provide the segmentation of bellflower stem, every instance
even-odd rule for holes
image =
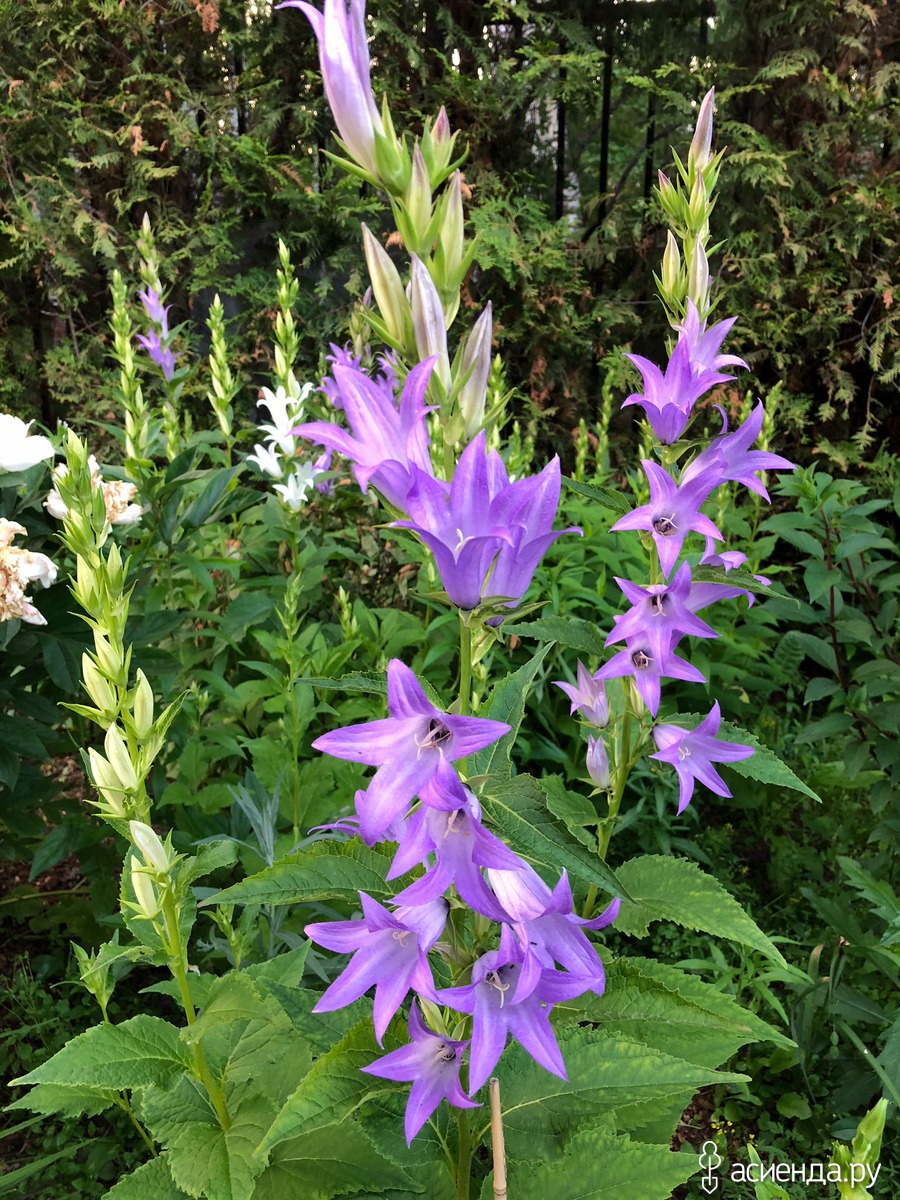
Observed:
[[[460,628],[459,705],[460,716],[470,716],[471,708],[472,645],[472,631],[466,615],[460,610],[459,614]]]
[[[196,1013],[190,991],[186,968],[187,956],[181,933],[177,907],[171,889],[167,887],[162,903],[169,953],[169,968],[178,986],[187,1024],[192,1027],[196,1021]],[[221,1088],[213,1077],[200,1044],[195,1042],[191,1045],[195,1074],[206,1090],[222,1129],[227,1130],[231,1123]]]
[[[605,862],[631,766],[631,721],[632,715],[630,706],[626,702],[615,760],[613,785],[608,804],[608,813],[602,825],[598,830],[598,856]],[[585,919],[590,919],[594,913],[599,888],[592,884],[589,888],[582,914]]]
[[[458,1147],[456,1181],[456,1194],[457,1200],[469,1200],[470,1194],[470,1180],[473,1149],[469,1124],[469,1114],[467,1110],[462,1110],[457,1114]]]

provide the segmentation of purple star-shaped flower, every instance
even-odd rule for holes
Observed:
[[[174,376],[177,358],[169,346],[161,340],[159,330],[151,329],[147,335],[137,335],[136,340],[144,347],[150,358],[161,370],[165,379],[169,382]]]
[[[357,807],[363,839],[370,845],[383,837],[397,817],[403,814],[414,797],[431,782],[440,785],[444,779],[450,787],[456,776],[449,763],[468,756],[491,744],[509,732],[508,724],[484,718],[466,717],[440,711],[429,701],[414,673],[398,659],[389,662],[387,672],[388,718],[334,730],[318,738],[313,744],[314,748],[339,758],[379,767],[365,792],[357,794]]]
[[[632,606],[626,613],[615,617],[615,627],[605,641],[607,646],[626,639],[637,641],[647,640],[653,658],[661,661],[685,634],[703,638],[715,638],[717,634],[714,629],[695,615],[690,602],[692,587],[691,569],[688,563],[683,563],[668,584],[656,584],[645,588],[617,577],[616,582]]]
[[[351,428],[351,433],[329,422],[317,421],[299,425],[290,432],[336,451],[354,463],[354,474],[363,492],[371,484],[395,507],[405,511],[407,494],[413,483],[413,468],[421,475],[430,476],[432,471],[425,417],[430,410],[424,405],[424,398],[435,360],[430,359],[414,367],[407,377],[398,406],[385,382],[372,381],[363,371],[344,365],[335,365],[333,373],[340,401]]]
[[[519,871],[489,870],[488,879],[507,916],[503,919],[512,924],[526,956],[534,955],[543,969],[551,969],[557,964],[581,979],[585,986],[599,995],[603,993],[605,982],[604,967],[595,948],[583,933],[585,929],[598,930],[606,927],[614,921],[620,909],[620,901],[616,898],[597,919],[585,919],[575,915],[571,888],[564,870],[553,892],[530,866],[524,864]]]
[[[662,724],[654,727],[653,736],[658,751],[650,757],[671,764],[675,769],[679,779],[680,792],[678,812],[683,812],[692,798],[695,780],[699,780],[718,795],[728,797],[732,794],[713,766],[713,762],[733,762],[749,758],[755,752],[751,747],[722,741],[716,737],[721,721],[720,707],[716,701],[707,717],[692,731],[673,725]]]
[[[410,519],[395,524],[415,531],[432,552],[450,601],[462,609],[472,609],[489,598],[502,598],[513,608],[529,586],[539,562],[551,543],[566,532],[582,532],[575,527],[560,531],[552,531],[560,494],[560,469],[557,457],[537,476],[512,482],[497,451],[486,452],[484,433],[480,432],[462,453],[449,489],[425,472],[415,471],[415,483],[405,499]]]
[[[690,419],[693,407],[699,397],[712,387],[735,377],[712,370],[694,367],[691,356],[691,345],[686,338],[680,338],[672,353],[664,375],[654,363],[639,355],[630,354],[626,355],[640,371],[643,380],[644,392],[630,394],[621,407],[637,404],[643,407],[656,437],[664,444],[670,444],[680,437]]]
[[[718,353],[721,345],[738,318],[730,318],[719,322],[705,330],[705,323],[701,321],[694,301],[689,298],[687,302],[687,311],[685,319],[678,327],[680,335],[679,343],[685,344],[688,348],[692,370],[698,373],[717,371],[726,366],[739,366],[747,370],[747,363],[742,359],[733,355],[722,355]]]
[[[151,322],[160,325],[163,337],[168,333],[168,306],[163,306],[160,295],[151,287],[138,292],[138,294],[147,315]]]
[[[496,868],[513,873],[525,866],[524,862],[480,823],[480,804],[472,793],[456,779],[450,782],[439,809],[424,804],[407,820],[396,855],[387,876],[389,880],[404,874],[434,854],[437,861],[424,875],[397,895],[394,901],[406,905],[417,905],[436,899],[453,884],[461,897],[476,911],[498,922],[506,919],[504,912],[485,883],[480,868]],[[451,798],[457,806],[449,809],[444,806]]]
[[[713,440],[685,469],[681,478],[682,486],[689,485],[698,479],[714,474],[718,476],[718,482],[737,481],[769,501],[768,491],[757,478],[755,472],[772,469],[795,469],[795,465],[778,455],[762,451],[753,451],[749,449],[760,435],[764,413],[763,404],[759,402],[749,417],[731,434],[724,433]]]
[[[600,729],[605,728],[609,721],[609,706],[604,682],[597,671],[593,676],[578,659],[576,673],[576,684],[572,685],[563,681],[554,681],[554,685],[564,691],[571,701],[570,713],[580,712],[589,723]]]
[[[605,679],[632,675],[638,692],[652,715],[656,715],[660,701],[661,686],[660,682],[663,677],[696,682],[707,682],[699,670],[674,653],[673,649],[652,646],[647,636],[626,639],[626,647],[611,658],[599,671]]]
[[[473,1094],[485,1083],[497,1063],[510,1033],[539,1064],[552,1073],[566,1079],[565,1066],[549,1020],[553,1004],[578,996],[591,987],[592,979],[542,969],[536,955],[525,955],[509,925],[503,925],[499,949],[483,955],[473,964],[471,985],[437,990],[438,1001],[474,1017],[470,1056],[469,1089]]]
[[[361,358],[353,354],[349,346],[342,347],[330,342],[331,355],[326,356],[326,362],[331,365],[332,369],[336,366],[346,367],[354,371],[361,371]],[[326,395],[332,406],[337,410],[343,410],[343,401],[337,381],[331,376],[325,376],[321,382],[320,390]]]
[[[367,1073],[390,1080],[412,1083],[405,1115],[404,1127],[408,1146],[443,1099],[457,1108],[481,1107],[463,1092],[459,1078],[461,1056],[470,1042],[452,1040],[432,1032],[423,1022],[417,1005],[413,1002],[410,1008],[408,1027],[413,1042],[389,1053],[361,1070]]]
[[[720,541],[723,537],[712,521],[699,511],[709,494],[723,480],[717,469],[709,467],[678,487],[663,467],[648,460],[641,460],[650,485],[650,502],[637,508],[621,518],[612,526],[611,530],[647,530],[652,534],[657,547],[661,567],[666,577],[670,573],[682,549],[685,537],[691,530]]]
[[[345,1007],[358,999],[372,986],[376,987],[373,1011],[374,1026],[379,1045],[391,1020],[410,989],[431,1000],[435,1000],[434,983],[426,954],[437,941],[444,929],[448,907],[445,901],[441,900],[413,908],[400,908],[393,914],[366,894],[360,892],[363,920],[316,923],[305,926],[306,935],[318,944],[340,953],[354,952],[350,963],[326,991],[314,1008],[313,1012],[329,1012]]]

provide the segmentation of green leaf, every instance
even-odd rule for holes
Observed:
[[[320,993],[302,988],[286,987],[273,982],[266,985],[268,992],[280,1005],[289,1018],[293,1027],[319,1054],[328,1051],[365,1017],[371,1019],[371,1002],[365,998],[339,1010],[332,1012],[315,1013],[313,1010],[321,997]]]
[[[554,642],[574,649],[581,654],[594,657],[602,657],[604,653],[604,642],[593,623],[577,617],[548,615],[535,620],[518,624],[504,623],[504,634],[535,638],[544,641]]]
[[[619,868],[617,876],[635,899],[636,903],[623,903],[615,926],[618,931],[637,936],[645,936],[652,921],[669,920],[686,928],[697,930],[751,947],[782,966],[786,965],[781,953],[737,902],[714,877],[705,873],[690,860],[656,855],[646,855],[628,861]]]
[[[791,1120],[800,1119],[805,1119],[811,1116],[811,1110],[808,1100],[795,1092],[787,1092],[779,1096],[776,1102],[776,1107],[780,1115]]]
[[[178,1028],[159,1018],[143,1014],[116,1025],[99,1025],[74,1038],[49,1060],[13,1083],[20,1084],[45,1084],[119,1090],[132,1089],[153,1084],[164,1086],[172,1082],[187,1069],[190,1063],[189,1051],[180,1040]]]
[[[183,514],[180,522],[184,527],[193,529],[198,528],[207,521],[232,481],[243,468],[242,463],[228,469],[219,468],[208,473],[209,477],[198,496]]]
[[[105,1111],[116,1102],[117,1094],[114,1090],[93,1088],[70,1085],[40,1084],[7,1106],[5,1111],[22,1109],[47,1115],[56,1114],[73,1117],[82,1115],[93,1116]]]
[[[669,1200],[674,1190],[699,1170],[698,1158],[692,1153],[674,1154],[667,1146],[634,1142],[605,1126],[584,1131],[572,1137],[565,1159],[537,1164],[510,1162],[508,1179],[509,1195],[522,1200],[607,1200]]]
[[[567,477],[563,477],[563,482],[568,489],[597,502],[610,511],[623,515],[631,511],[632,506],[626,496],[621,492],[596,485],[577,481]]]
[[[333,1125],[320,1128],[282,1143],[274,1149],[269,1166],[258,1181],[252,1200],[330,1200],[334,1197],[380,1194],[391,1191],[406,1197],[426,1191],[406,1171],[377,1152],[360,1126],[354,1123],[352,1127]]]
[[[596,854],[597,844],[595,836],[588,832],[586,827],[597,826],[602,819],[589,799],[580,794],[568,790],[560,776],[542,776],[540,787],[544,793],[549,811],[562,822],[573,836]]]
[[[508,778],[512,773],[511,752],[524,716],[525,700],[544,659],[551,648],[551,643],[543,647],[524,665],[497,683],[479,716],[507,723],[511,730],[497,742],[472,756],[469,762],[471,775],[499,774]]]
[[[557,873],[564,868],[574,877],[595,885],[615,896],[627,896],[625,886],[615,873],[595,854],[571,837],[549,814],[539,782],[530,776],[520,775],[508,780],[488,780],[480,799],[485,815],[492,826],[509,841],[515,851]]]
[[[251,1200],[256,1178],[264,1168],[264,1163],[253,1155],[255,1147],[264,1135],[277,1109],[272,1101],[243,1085],[226,1091],[226,1102],[231,1120],[229,1128],[223,1132],[203,1088],[193,1079],[183,1076],[173,1089],[148,1088],[141,1100],[141,1114],[154,1136],[168,1151],[168,1164],[175,1183],[191,1196],[205,1200]],[[263,1080],[253,1086],[264,1086]]]
[[[183,1200],[188,1194],[180,1189],[173,1180],[169,1167],[167,1154],[163,1153],[140,1167],[135,1171],[121,1179],[117,1184],[106,1193],[105,1200]]]
[[[715,989],[673,968],[671,974],[685,978],[688,987],[698,982],[705,991],[694,992],[706,1003],[685,996],[671,986],[671,982],[643,970],[644,960],[622,958],[609,963],[606,973],[606,986],[601,998],[589,992],[579,999],[558,1004],[554,1010],[554,1020],[561,1021],[595,1022],[603,1028],[692,1063],[713,1069],[729,1059],[740,1047],[750,1042],[773,1040],[784,1046],[791,1046],[789,1040]]]
[[[333,678],[309,676],[300,677],[297,682],[310,685],[320,690],[339,691],[350,693],[356,693],[386,695],[387,691],[386,677],[384,673],[373,673],[353,672],[338,678]]]
[[[385,878],[392,860],[391,856],[366,846],[356,839],[345,843],[322,842],[288,857],[272,866],[208,898],[203,904],[240,904],[291,905],[335,898],[357,900],[359,890],[376,897],[393,895],[401,885],[387,882]]]
[[[363,1073],[360,1068],[369,1064],[387,1050],[393,1049],[406,1041],[401,1023],[395,1021],[385,1038],[385,1048],[380,1050],[375,1041],[371,1018],[366,1016],[354,1026],[339,1043],[316,1061],[300,1085],[279,1112],[257,1150],[259,1156],[266,1157],[273,1148],[281,1143],[344,1120],[356,1110],[367,1097],[378,1091],[401,1086]]]
[[[725,570],[724,568],[712,566],[696,566],[692,572],[693,583],[708,582],[733,587],[738,587],[752,594],[792,601],[794,605],[799,605],[799,600],[769,585],[762,583],[751,573],[738,569]]]
[[[739,1082],[747,1077],[723,1073],[678,1058],[611,1031],[566,1025],[556,1030],[568,1077],[565,1081],[546,1071],[517,1043],[505,1052],[495,1072],[499,1079],[508,1152],[512,1158],[529,1159],[559,1158],[571,1134],[603,1117],[614,1118],[619,1129],[635,1128],[668,1109],[673,1097],[689,1099],[698,1088],[715,1083]],[[487,1114],[481,1118],[486,1132]]]
[[[287,1020],[279,1006],[264,996],[247,975],[240,972],[233,972],[216,980],[210,989],[202,1012],[194,1024],[182,1030],[182,1037],[189,1042],[199,1041],[212,1026],[219,1024],[228,1024],[238,1020],[251,1021],[261,1020],[277,1023],[280,1017],[285,1025]]]

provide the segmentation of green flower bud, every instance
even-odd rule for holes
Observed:
[[[403,206],[417,247],[423,248],[423,243],[427,240],[429,228],[432,221],[432,189],[428,171],[418,143],[413,150],[411,179],[403,199]]]
[[[665,299],[672,305],[678,298],[681,269],[681,257],[677,241],[670,230],[667,236],[667,243],[662,262],[661,280]]]
[[[138,787],[138,777],[129,753],[126,741],[115,725],[111,726],[106,735],[104,745],[107,757],[121,789],[131,791],[136,791]]]
[[[137,686],[135,690],[133,702],[133,720],[136,735],[140,738],[146,737],[152,728],[154,716],[154,701],[152,689],[142,669],[137,671]]]
[[[463,422],[466,439],[471,440],[482,426],[484,422],[488,380],[491,366],[492,316],[492,306],[489,301],[466,340],[460,364],[460,378],[465,379],[458,396],[458,403]]]
[[[161,903],[153,882],[148,875],[134,860],[131,867],[131,883],[136,898],[138,910],[142,916],[153,921],[161,913]]]
[[[412,320],[416,346],[421,361],[433,356],[438,357],[433,373],[448,393],[451,385],[450,368],[448,355],[446,325],[440,298],[426,267],[416,255],[412,255],[410,296],[412,313]]]
[[[116,692],[88,653],[84,653],[82,657],[82,676],[85,688],[88,694],[100,710],[105,714],[115,714],[117,710],[117,699]]]
[[[123,789],[110,763],[93,748],[89,748],[88,752],[91,774],[95,785],[109,811],[106,815],[110,815],[122,819],[127,815],[122,799]]]
[[[363,224],[364,249],[373,290],[380,313],[389,333],[399,348],[406,348],[411,330],[411,310],[398,271],[384,248]]]
[[[154,830],[148,825],[139,821],[133,820],[128,823],[133,842],[143,857],[145,864],[158,874],[163,875],[167,874],[171,866],[171,859],[168,851]]]

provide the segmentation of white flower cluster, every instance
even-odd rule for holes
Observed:
[[[92,455],[89,459],[92,489],[101,489],[105,503],[107,520],[114,525],[130,525],[139,522],[143,513],[141,505],[133,502],[138,490],[135,484],[124,481],[103,481],[96,458]],[[61,520],[67,515],[68,509],[56,487],[48,495],[44,503],[45,508],[54,517]],[[53,472],[54,482],[66,477],[69,468],[64,464],[60,464]]]
[[[25,471],[40,462],[51,459],[54,454],[53,446],[47,437],[40,435],[29,435],[28,431],[33,422],[26,422],[12,415],[0,413],[0,473],[11,473]]]
[[[297,442],[290,432],[302,421],[304,403],[314,389],[310,382],[301,386],[292,374],[289,393],[280,385],[275,393],[264,387],[259,404],[268,409],[272,423],[260,425],[258,430],[266,436],[265,444],[254,445],[254,454],[248,455],[247,460],[271,478],[281,480],[274,487],[287,507],[296,512],[301,510],[316,479],[324,471],[311,463],[295,461]]]
[[[46,555],[11,546],[16,535],[24,535],[28,532],[22,525],[0,517],[0,622],[18,618],[32,625],[46,625],[46,620],[33,605],[29,596],[25,594],[30,584],[37,583],[46,588],[52,586],[57,574],[57,567]]]

